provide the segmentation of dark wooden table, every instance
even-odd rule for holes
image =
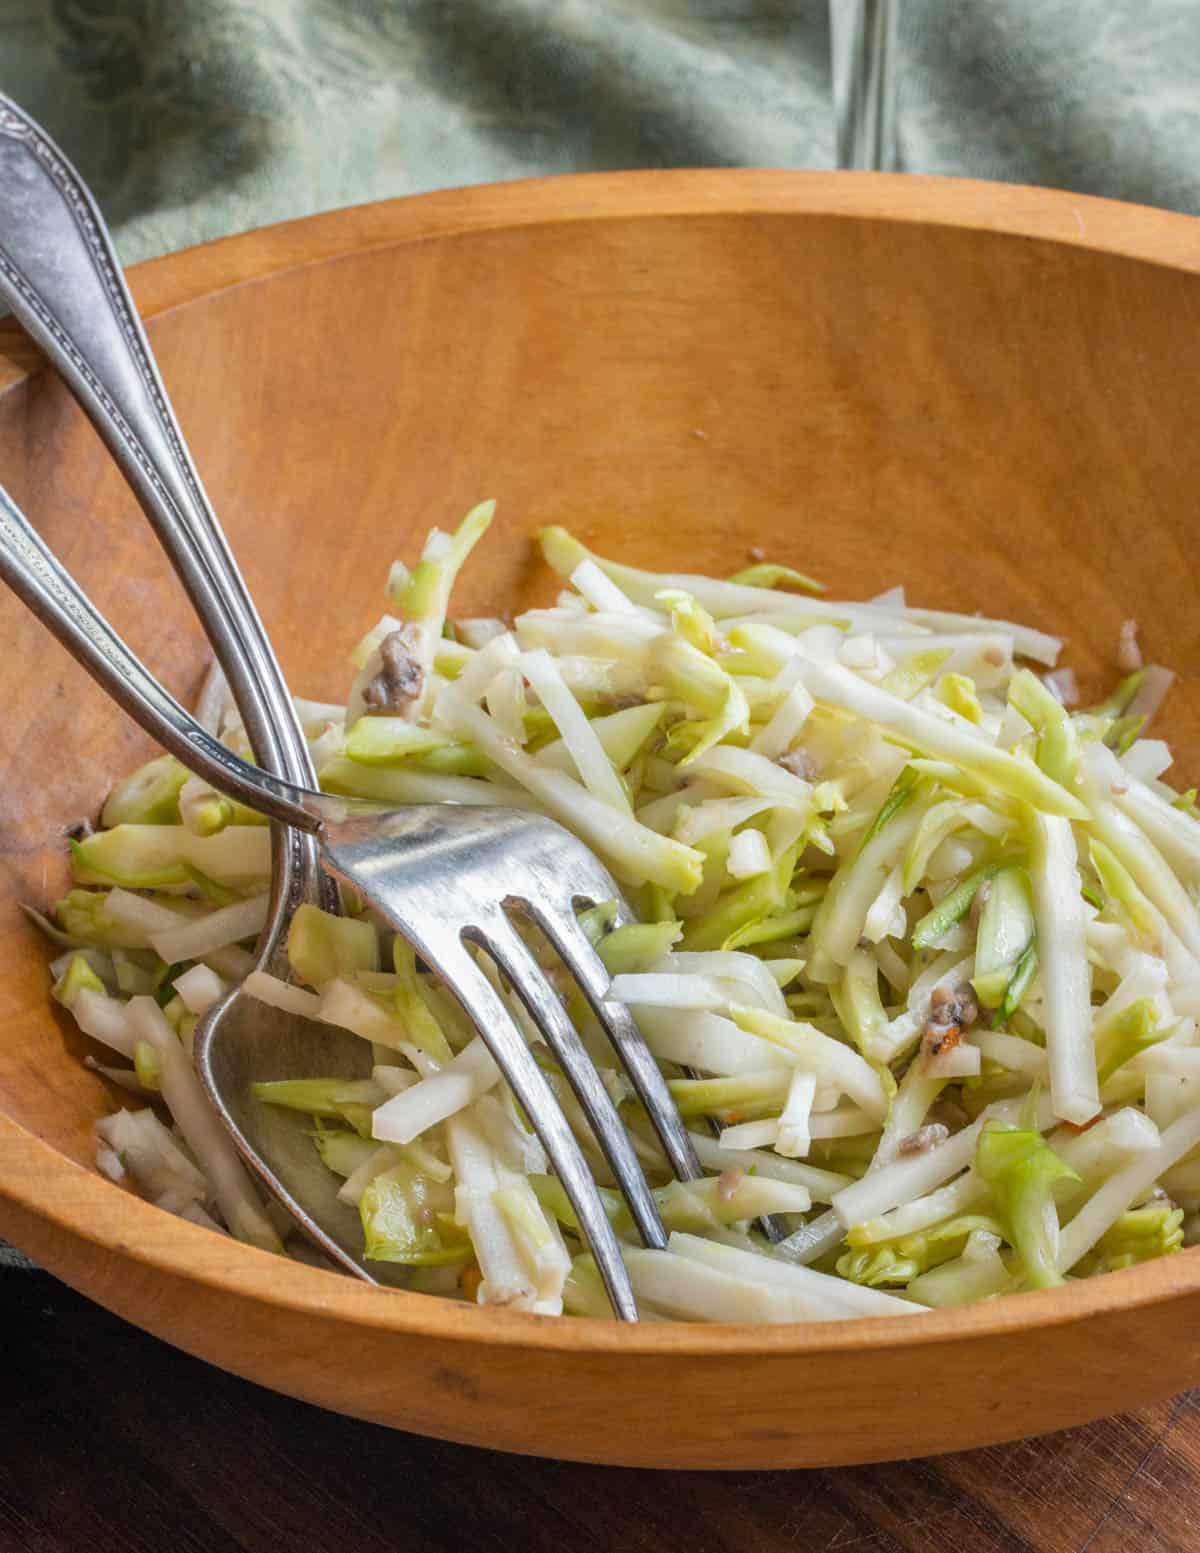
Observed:
[[[596,1468],[506,1456],[426,1440],[328,1414],[233,1378],[144,1335],[42,1273],[3,1270],[0,1278],[0,1553],[435,1553],[590,1553],[844,1553],[1197,1553],[1200,1548],[1200,1393],[1094,1426],[1035,1441],[926,1461],[835,1471],[717,1475]]]

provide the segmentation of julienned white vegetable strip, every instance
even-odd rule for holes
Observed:
[[[1083,907],[1074,838],[1068,821],[1053,815],[1034,814],[1031,866],[1045,1011],[1045,1025],[1052,1103],[1056,1117],[1080,1125],[1092,1119],[1100,1108],[1095,1056],[1091,1038],[1090,985]]]
[[[751,750],[721,746],[707,752],[691,764],[691,772],[733,792],[756,797],[768,797],[806,812],[812,808],[812,785],[777,765],[765,755]]]
[[[972,1161],[979,1135],[989,1118],[1013,1122],[1020,1108],[1012,1102],[1002,1102],[987,1109],[979,1119],[928,1151],[901,1157],[881,1168],[870,1172],[834,1196],[831,1205],[845,1228],[877,1218],[890,1210],[924,1196],[965,1169]],[[1043,1131],[1054,1123],[1048,1097],[1039,1101],[1037,1121]]]
[[[1171,867],[1181,872],[1200,871],[1200,822],[1174,805],[1126,769],[1110,779],[1114,804],[1139,827],[1164,856]]]
[[[783,1111],[780,1116],[775,1147],[778,1153],[791,1158],[804,1158],[810,1151],[812,1144],[812,1116],[817,1084],[815,1074],[797,1069],[792,1078]]]
[[[546,560],[565,577],[583,560],[591,559],[633,602],[652,605],[655,593],[664,588],[677,588],[687,592],[719,619],[730,615],[767,612],[780,609],[819,621],[842,620],[866,629],[886,629],[887,621],[899,626],[910,623],[941,631],[998,631],[1010,637],[1020,654],[1053,667],[1062,646],[1058,639],[1020,625],[939,611],[912,609],[896,611],[873,605],[835,603],[762,587],[741,585],[690,574],[651,574],[591,555],[563,529],[544,529],[539,537]]]
[[[699,953],[671,949],[658,958],[650,969],[654,972],[699,981],[713,980],[724,992],[726,1002],[747,1003],[784,1017],[787,1013],[786,1000],[771,970],[782,961],[764,962],[751,954],[734,951],[710,951]],[[612,996],[621,997],[615,990]]]
[[[598,1178],[647,1320],[826,1320],[897,1314],[1095,1274],[1179,1249],[1200,1185],[1200,929],[1200,818],[1162,779],[1173,759],[1162,737],[1137,737],[1171,679],[1153,664],[1083,710],[1069,669],[1039,678],[1016,660],[1056,661],[1058,641],[1019,625],[909,607],[902,588],[860,605],[813,599],[810,579],[761,559],[730,580],[658,575],[595,558],[561,529],[542,535],[544,553],[571,586],[509,627],[497,615],[452,617],[450,585],[491,516],[485,503],[452,534],[432,532],[416,565],[392,567],[389,612],[358,642],[348,703],[296,703],[324,786],[332,792],[404,801],[512,806],[552,815],[584,837],[622,879],[639,920],[617,928],[613,903],[598,901],[580,919],[611,979],[610,998],[632,1008],[685,1119],[707,1179],[672,1183],[653,1129],[586,1004],[535,933],[529,938],[619,1108],[673,1238],[667,1254],[642,1250],[578,1101],[523,1008],[513,1013]],[[71,846],[76,885],[41,924],[55,942],[53,999],[126,1067],[86,1059],[129,1106],[97,1127],[97,1166],[111,1179],[190,1221],[274,1246],[271,1224],[210,1110],[188,1059],[198,1021],[239,979],[261,1004],[357,1034],[372,1076],[287,1077],[254,1088],[258,1102],[290,1108],[362,1225],[365,1255],[405,1267],[412,1288],[544,1313],[608,1314],[607,1300],[560,1184],[479,1035],[429,969],[350,899],[341,918],[304,906],[291,921],[287,978],[258,969],[247,947],[264,922],[270,830],[163,755],[116,784],[96,832]],[[782,1215],[785,1237],[773,1250],[755,1226],[758,1214]],[[237,717],[223,717],[224,738],[246,749]]]
[[[867,1061],[844,1043],[824,1034],[813,1026],[745,1006],[735,1006],[729,1011],[739,1028],[781,1047],[796,1056],[799,1066],[812,1073],[818,1081],[849,1097],[870,1115],[882,1119],[887,1112],[887,1103],[880,1078]]]
[[[1086,821],[1089,812],[1078,799],[1033,766],[958,728],[934,714],[916,708],[837,665],[806,663],[801,670],[802,681],[817,702],[836,707],[875,723],[922,752],[957,765],[966,772],[984,779],[1009,796],[1024,799],[1053,815]]]
[[[682,975],[665,973],[620,974],[612,980],[609,994],[615,1001],[628,1003],[638,1008],[647,1007],[703,1010],[719,1010],[728,1007],[729,996],[712,976]]]
[[[637,1011],[638,1023],[654,1055],[662,1060],[677,1063],[713,1074],[730,1076],[774,1067],[786,1072],[797,1067],[798,1058],[792,1051],[740,1028],[725,1016],[706,1012],[691,1013],[640,1006]]]
[[[839,979],[864,932],[868,915],[886,884],[892,869],[914,836],[922,817],[919,810],[910,807],[895,814],[862,848],[858,855],[844,865],[825,894],[813,925],[809,943],[809,972],[814,979],[827,982]]]
[[[1163,1132],[1157,1148],[1136,1154],[1124,1168],[1108,1179],[1061,1232],[1057,1259],[1060,1270],[1068,1271],[1088,1252],[1118,1217],[1150,1190],[1163,1174],[1200,1144],[1200,1110],[1200,1106],[1182,1116]]]
[[[731,878],[741,880],[763,875],[771,869],[773,860],[766,837],[759,831],[750,829],[733,836],[727,858],[727,870]]]
[[[666,709],[663,703],[632,706],[607,715],[599,715],[589,719],[588,724],[612,766],[620,772],[632,764],[660,724]],[[535,757],[540,764],[553,766],[569,773],[577,768],[565,741],[560,738],[537,750]]]
[[[956,614],[951,612],[913,608],[905,610],[905,619],[926,626],[940,635],[958,632],[998,632],[1010,638],[1015,653],[1053,668],[1063,647],[1060,639],[1020,624],[987,619],[981,616]]]
[[[669,1250],[698,1264],[740,1276],[754,1284],[763,1284],[781,1294],[790,1294],[799,1307],[791,1319],[829,1320],[843,1318],[848,1315],[911,1315],[920,1311],[920,1306],[877,1290],[853,1284],[806,1267],[791,1265],[772,1258],[688,1234],[673,1233],[669,1241]]]
[[[478,747],[516,782],[527,789],[553,815],[596,849],[622,878],[654,883],[664,888],[687,891],[699,884],[703,860],[700,854],[647,829],[630,816],[619,815],[564,773],[541,767],[532,758],[500,735],[484,712],[467,702],[453,687],[448,687],[438,700],[438,715],[458,732],[472,739]]]
[[[102,904],[103,916],[112,923],[142,929],[148,946],[151,933],[175,930],[190,919],[179,910],[118,887],[109,891]]]
[[[1032,1080],[1044,1079],[1048,1072],[1047,1051],[1026,1040],[995,1029],[971,1034],[971,1042],[979,1051],[983,1057]]]
[[[178,1145],[168,1130],[150,1109],[135,1111],[120,1111],[96,1123],[97,1138],[108,1146],[119,1171],[128,1171],[145,1190],[156,1198],[171,1191],[179,1204],[202,1202],[207,1196],[208,1186],[204,1175]]]
[[[690,1136],[700,1162],[708,1171],[719,1174],[728,1169],[754,1169],[759,1175],[807,1187],[815,1201],[827,1202],[834,1192],[851,1183],[849,1177],[801,1161],[784,1158],[765,1152],[756,1153],[748,1158],[744,1152],[727,1150],[709,1134],[690,1132]]]
[[[925,1195],[967,1167],[974,1155],[976,1141],[984,1123],[978,1121],[927,1152],[900,1158],[863,1176],[861,1180],[844,1189],[833,1197],[832,1205],[843,1225],[848,1228],[865,1220],[874,1219],[906,1202]]]
[[[135,887],[178,886],[187,883],[188,869],[198,870],[209,879],[234,890],[256,885],[270,874],[270,832],[262,825],[230,825],[215,834],[198,837],[181,824],[148,824],[128,822],[108,831],[98,831],[74,847],[74,871],[78,882],[99,885],[123,884],[136,879]]]
[[[781,1126],[781,1121],[769,1118],[758,1121],[746,1122],[723,1128],[718,1140],[722,1148],[731,1151],[755,1151],[772,1146],[782,1153],[778,1148]]]
[[[141,997],[131,1000],[130,1017],[138,1038],[150,1044],[158,1055],[163,1098],[208,1179],[227,1226],[236,1237],[267,1250],[279,1250],[279,1238],[266,1215],[261,1202],[225,1128],[213,1112],[189,1058],[153,998]]]
[[[805,687],[797,684],[790,689],[769,721],[753,739],[749,748],[755,753],[774,759],[785,753],[796,741],[813,709],[813,699]]]
[[[90,988],[82,988],[77,996],[71,1010],[81,1031],[128,1058],[133,1059],[137,1037],[130,1024],[126,1006],[119,1000]]]
[[[321,766],[319,774],[323,788],[329,792],[379,799],[394,804],[450,802],[468,805],[532,808],[537,806],[526,793],[506,783],[497,783],[469,776],[450,775],[407,767],[372,767],[358,764],[342,755],[336,755]]]
[[[754,1279],[732,1275],[719,1268],[708,1267],[681,1256],[674,1246],[662,1253],[630,1248],[624,1256],[639,1305],[670,1319],[722,1321],[732,1323],[759,1322],[781,1322],[802,1319],[797,1303],[780,1297],[776,1291]]]
[[[397,1094],[374,1111],[372,1118],[372,1136],[381,1141],[408,1143],[471,1104],[500,1080],[499,1071],[481,1039],[477,1038],[445,1066]]]
[[[615,583],[611,581],[594,561],[585,558],[572,572],[569,580],[578,593],[597,610],[620,612],[635,612],[637,608]]]
[[[460,1113],[446,1123],[447,1144],[455,1175],[455,1213],[460,1223],[469,1230],[484,1281],[481,1287],[493,1302],[545,1314],[561,1313],[563,1284],[571,1266],[560,1236],[546,1218],[523,1177],[508,1169],[496,1156],[476,1118]]]
[[[230,944],[255,937],[265,923],[268,901],[265,894],[215,910],[211,914],[181,926],[149,934],[151,945],[163,960],[169,963],[199,959]]]
[[[219,975],[206,965],[196,964],[189,970],[177,976],[174,985],[176,992],[192,1014],[200,1015],[224,996],[228,989],[227,985]]]
[[[1110,802],[1096,796],[1090,800],[1095,803],[1093,830],[1096,837],[1111,850],[1135,882],[1166,920],[1191,955],[1200,959],[1200,914],[1192,900],[1160,853],[1132,820]]]
[[[577,701],[565,684],[550,655],[543,648],[522,655],[520,662],[521,671],[556,724],[571,755],[580,778],[591,793],[624,815],[632,813],[629,799],[619,777]]]
[[[281,980],[265,972],[253,971],[247,976],[243,985],[246,992],[268,1005],[306,1018],[320,1018],[322,1001],[319,995]]]
[[[854,1228],[859,1244],[883,1242],[914,1234],[971,1209],[987,1194],[987,1189],[973,1169],[968,1169],[951,1182],[903,1204],[879,1216],[859,1222]]]
[[[585,547],[560,527],[543,530],[538,536],[542,551],[549,564],[561,575],[568,578],[580,563],[590,559],[633,603],[654,609],[657,596],[664,588],[687,593],[718,619],[738,614],[783,607],[797,615],[823,621],[834,619],[863,622],[864,626],[895,618],[886,611],[867,605],[843,605],[753,586],[746,586],[694,574],[652,574],[589,554]]]

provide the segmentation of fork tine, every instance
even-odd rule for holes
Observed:
[[[440,934],[430,939],[389,913],[394,923],[456,997],[484,1041],[538,1135],[567,1194],[602,1277],[618,1320],[638,1321],[636,1302],[618,1242],[582,1152],[551,1090],[506,1006],[456,934]]]
[[[645,1104],[678,1178],[683,1179],[699,1179],[704,1173],[685,1124],[680,1117],[670,1092],[666,1090],[666,1100],[669,1108],[663,1115],[663,1126],[659,1126],[659,1113],[644,1099]],[[644,1055],[653,1071],[653,1080],[660,1089],[667,1089],[656,1064],[627,1007],[609,1002],[606,1007],[614,1012],[615,1018],[628,1024],[633,1033],[633,1043],[639,1056]],[[686,1154],[690,1176],[680,1176],[663,1133],[663,1127],[678,1135]],[[777,1216],[765,1215],[756,1222],[770,1244],[781,1242],[787,1232],[782,1219]],[[618,895],[614,925],[620,926],[637,921]],[[721,1130],[715,1119],[710,1118],[709,1125],[715,1135]],[[603,971],[603,963],[588,943],[588,947]],[[684,1067],[688,1076],[697,1076],[694,1069]],[[586,941],[586,936],[579,929],[579,936]]]
[[[677,1129],[687,1153],[689,1167],[693,1172],[691,1176],[679,1179],[698,1179],[704,1174],[685,1124],[679,1116],[674,1102],[667,1089],[669,1109],[665,1114],[663,1125],[673,1132]],[[656,1064],[628,1009],[623,1005],[610,1003],[606,1006],[613,1011],[616,1019],[626,1022],[633,1032],[635,1046],[640,1054],[644,1053],[660,1086],[666,1088]],[[779,1216],[764,1215],[757,1222],[761,1231],[771,1244],[779,1243],[788,1232]],[[617,896],[617,910],[613,924],[619,926],[637,921],[621,898]],[[670,1159],[670,1151],[664,1138],[656,1110],[647,1103],[647,1109]],[[714,1134],[719,1134],[720,1128],[715,1119],[710,1118],[709,1125]],[[684,1072],[689,1076],[697,1076],[694,1069],[685,1067]],[[592,949],[592,953],[603,970],[603,963]],[[580,929],[580,937],[587,939]]]
[[[701,1179],[704,1173],[687,1130],[655,1060],[627,1007],[606,998],[610,980],[606,967],[578,924],[571,901],[547,907],[531,899],[524,904],[582,987],[642,1101],[677,1180]],[[572,874],[581,879],[585,869],[591,877],[589,889],[595,901],[613,899],[616,903],[615,926],[636,922],[611,877],[591,855]],[[766,1215],[757,1222],[765,1236],[774,1245],[787,1233],[780,1220]]]
[[[571,903],[549,907],[531,899],[524,904],[581,987],[643,1103],[677,1180],[699,1179],[704,1173],[670,1090],[628,1008],[607,998],[611,977],[577,921]],[[611,887],[619,906],[618,921],[634,921]]]
[[[483,929],[473,930],[467,935],[491,957],[509,981],[540,1032],[559,1061],[625,1197],[645,1246],[662,1249],[667,1245],[667,1235],[646,1178],[616,1108],[592,1060],[547,977],[506,916],[500,913]]]

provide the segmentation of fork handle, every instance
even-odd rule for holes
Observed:
[[[0,577],[112,698],[160,744],[219,789],[265,815],[303,832],[314,832],[339,805],[318,792],[298,787],[241,759],[213,736],[161,686],[113,629],[62,566],[8,494],[0,486]]]
[[[110,450],[139,501],[197,613],[230,685],[260,767],[306,789],[317,786],[308,749],[275,655],[198,476],[176,420],[101,213],[83,180],[43,129],[8,98],[0,94],[0,295],[58,371]],[[301,835],[276,835],[276,901],[315,898],[323,880],[315,847]]]

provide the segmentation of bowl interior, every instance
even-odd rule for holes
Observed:
[[[350,679],[346,651],[383,610],[388,563],[487,495],[499,499],[498,526],[466,575],[455,606],[467,613],[512,611],[552,591],[527,536],[541,523],[564,522],[596,547],[660,569],[726,572],[744,565],[751,545],[826,579],[833,596],[865,597],[900,582],[914,603],[1016,617],[1065,635],[1086,693],[1108,682],[1120,620],[1137,617],[1147,654],[1180,672],[1166,722],[1181,787],[1200,777],[1200,702],[1192,513],[1200,476],[1193,394],[1177,344],[1200,322],[1200,280],[1184,269],[1037,238],[914,220],[890,221],[797,208],[595,212],[576,194],[571,212],[395,241],[277,270],[155,316],[150,332],[181,422],[296,690],[340,700]],[[0,1008],[0,1109],[75,1160],[91,1159],[91,1125],[120,1095],[78,1062],[84,1044],[47,1004],[44,946],[14,906],[52,902],[66,883],[61,827],[96,810],[112,780],[147,755],[148,743],[13,600],[0,596],[1,678],[8,711],[0,780]],[[206,664],[201,633],[102,446],[51,374],[15,378],[0,397],[0,467],[6,485],[113,622],[178,696],[194,695]]]

